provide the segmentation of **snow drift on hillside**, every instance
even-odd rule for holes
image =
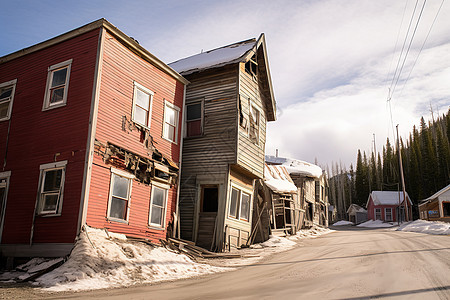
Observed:
[[[396,230],[402,231],[406,231],[424,233],[430,234],[445,235],[450,235],[450,223],[435,221],[417,220],[412,222],[403,224]]]

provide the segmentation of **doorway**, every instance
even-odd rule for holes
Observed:
[[[211,250],[213,245],[214,234],[217,214],[218,210],[219,197],[218,196],[219,190],[218,185],[201,185],[200,204],[200,210],[199,214],[197,236],[196,243],[197,245],[206,249]]]

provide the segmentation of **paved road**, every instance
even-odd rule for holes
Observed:
[[[54,295],[65,298],[128,299],[294,299],[367,299],[374,298],[397,299],[450,299],[450,236],[441,236],[395,231],[388,229],[375,229],[339,228],[336,232],[314,239],[303,240],[298,248],[277,254],[257,264],[245,267],[235,271],[211,275],[204,277],[152,285],[83,293]]]

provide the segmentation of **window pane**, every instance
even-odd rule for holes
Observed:
[[[113,188],[112,195],[115,196],[123,198],[128,199],[128,195],[129,179],[113,174]]]
[[[168,106],[165,106],[165,113],[164,118],[165,116],[165,122],[166,122],[174,126],[176,125],[176,119],[177,115],[176,110],[175,110]]]
[[[58,71],[53,72],[53,77],[51,87],[55,87],[57,86],[64,85],[66,81],[67,69],[68,68],[63,68],[65,69],[56,70]]]
[[[113,197],[112,198],[111,200],[110,217],[120,219],[126,220],[126,215],[127,205],[128,201],[121,199]]]
[[[63,86],[62,88],[58,88],[51,91],[51,94],[50,103],[56,103],[62,101],[63,101],[64,93],[65,88]]]
[[[146,126],[148,125],[147,121],[148,117],[147,117],[149,112],[137,106],[135,108],[134,120],[139,123]]]
[[[58,169],[56,170],[44,171],[45,173],[45,181],[43,187],[43,192],[55,191],[59,191],[61,183],[62,173],[62,169]]]
[[[0,100],[3,99],[5,99],[11,96],[12,92],[12,87],[6,87],[8,88],[4,88],[0,90]]]
[[[187,123],[187,136],[190,137],[195,136],[199,136],[202,134],[201,121],[202,120],[199,120],[195,121],[191,121]]]
[[[163,209],[158,207],[152,206],[151,218],[150,223],[154,224],[158,224],[158,225],[162,226],[163,214]]]
[[[57,204],[59,196],[59,193],[55,193],[57,194],[47,194],[43,195],[44,198],[43,203],[43,207],[42,211],[46,212],[51,211],[56,211]]]
[[[3,118],[7,116],[8,114],[9,107],[10,101],[6,101],[2,103],[0,103],[0,118]]]
[[[188,105],[187,108],[187,118],[188,122],[190,120],[200,119],[201,117],[201,103],[199,103],[197,104]]]
[[[153,195],[152,204],[155,205],[163,207],[165,206],[165,194],[166,194],[164,189],[156,188],[158,187],[153,187],[154,191],[153,190]]]
[[[149,94],[148,94],[141,90],[137,88],[136,91],[136,95],[135,104],[136,104],[147,110],[149,110]]]
[[[0,223],[2,219],[3,221],[3,207],[6,200],[6,186],[2,186],[1,188],[0,186]]]
[[[242,200],[240,210],[240,218],[242,219],[249,220],[250,206],[250,195],[243,193],[242,194]]]
[[[175,143],[175,127],[171,126],[167,124],[164,124],[164,128],[165,138],[169,139],[170,141],[174,141]]]
[[[231,195],[230,204],[229,215],[233,217],[237,217],[237,213],[239,198],[239,191],[233,188],[232,191]]]

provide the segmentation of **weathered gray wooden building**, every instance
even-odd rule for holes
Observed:
[[[183,143],[182,165],[179,207],[181,238],[194,241],[200,246],[218,251],[246,244],[251,231],[254,188],[254,180],[263,178],[264,168],[264,154],[266,138],[266,125],[268,121],[274,121],[276,117],[276,105],[273,93],[264,34],[257,39],[251,39],[205,52],[168,64],[191,82],[186,89],[185,137]]]

